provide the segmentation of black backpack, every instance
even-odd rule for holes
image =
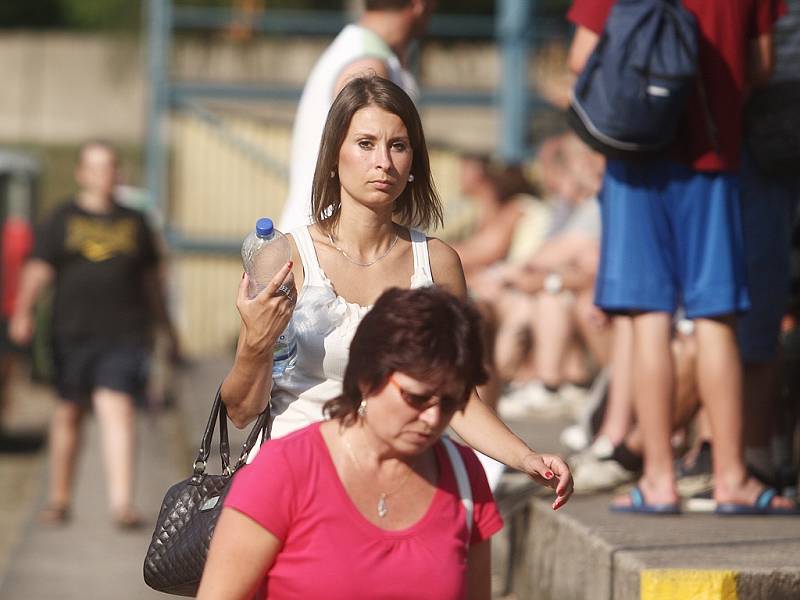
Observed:
[[[588,145],[609,157],[632,158],[651,156],[664,151],[672,141],[691,90],[699,81],[712,141],[716,139],[697,67],[698,47],[697,25],[693,15],[676,0],[617,0],[608,17],[604,30],[575,85],[568,113],[568,122]]]

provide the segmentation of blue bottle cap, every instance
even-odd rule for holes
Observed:
[[[256,236],[263,238],[268,237],[272,235],[274,228],[273,221],[268,218],[260,218],[256,223]]]

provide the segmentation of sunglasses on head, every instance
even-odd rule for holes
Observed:
[[[421,394],[410,392],[394,379],[394,375],[389,377],[389,381],[399,392],[402,398],[408,405],[417,410],[422,411],[439,404],[443,412],[454,412],[463,406],[464,402],[458,400],[446,395],[442,396],[438,392],[434,392]]]

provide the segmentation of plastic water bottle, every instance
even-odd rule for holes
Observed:
[[[255,230],[250,232],[243,242],[241,253],[244,269],[249,278],[248,296],[252,298],[262,291],[275,275],[291,258],[291,246],[284,234],[274,228],[272,220],[268,218],[260,218],[256,223]],[[273,351],[273,378],[280,378],[295,365],[297,351],[295,330],[291,320],[276,342]]]

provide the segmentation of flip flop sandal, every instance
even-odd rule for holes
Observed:
[[[659,516],[662,515],[677,515],[681,513],[681,509],[678,502],[671,503],[651,504],[647,503],[640,488],[636,486],[628,493],[632,504],[624,506],[611,504],[610,508],[611,512],[642,514]]]
[[[774,507],[771,504],[772,500],[779,494],[775,488],[768,487],[761,492],[753,504],[749,504],[727,503],[719,504],[714,512],[718,515],[727,516],[751,516],[755,515],[768,516],[793,516],[800,515],[800,508],[795,504],[792,508]]]

